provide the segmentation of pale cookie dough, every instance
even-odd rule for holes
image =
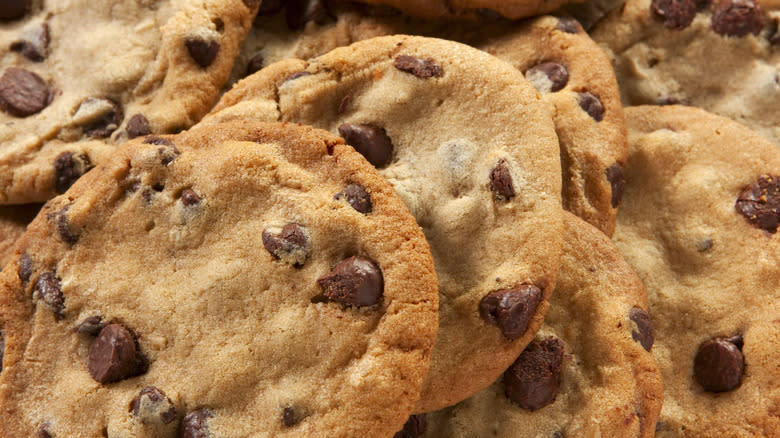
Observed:
[[[79,179],[67,193],[49,201],[18,244],[16,256],[0,275],[0,328],[5,349],[0,384],[3,436],[74,437],[334,437],[389,436],[400,429],[413,408],[426,375],[437,326],[437,289],[433,262],[423,233],[390,185],[343,140],[324,131],[294,125],[239,122],[174,135],[139,138],[118,149],[110,161]]]

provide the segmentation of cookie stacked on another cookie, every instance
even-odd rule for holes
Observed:
[[[427,369],[437,328],[436,278],[429,248],[420,229],[389,184],[343,140],[327,132],[291,124],[245,123],[220,124],[178,135],[141,137],[118,149],[110,161],[86,174],[65,194],[49,201],[18,244],[15,259],[0,273],[0,326],[4,348],[0,388],[3,436],[201,437],[206,436],[390,436],[401,428],[417,400]]]

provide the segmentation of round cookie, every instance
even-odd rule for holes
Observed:
[[[648,314],[645,292],[640,280],[623,259],[612,242],[598,230],[568,212],[564,219],[566,234],[560,272],[545,321],[535,339],[501,378],[485,390],[454,406],[425,415],[425,437],[598,437],[652,437],[661,407],[663,387],[659,370],[650,352],[654,341],[654,330]]]
[[[22,235],[25,231],[28,224],[34,219],[41,207],[39,204],[28,204],[30,205],[7,206],[0,207],[0,269],[9,262],[13,254],[13,248],[15,243]]]
[[[48,202],[17,246],[17,255],[0,275],[0,323],[5,347],[0,385],[3,432],[8,436],[171,437],[272,435],[332,437],[389,436],[400,429],[418,399],[437,329],[437,292],[434,266],[424,235],[390,185],[357,153],[332,134],[301,125],[236,122],[171,136],[153,136],[135,140],[118,149],[110,161],[81,178],[67,193]]]
[[[0,157],[0,204],[13,204],[44,201],[66,190],[76,178],[108,157],[117,144],[129,138],[152,133],[170,133],[189,127],[200,119],[213,104],[227,79],[235,57],[250,27],[260,1],[254,0],[186,0],[178,1],[160,0],[96,1],[82,0],[41,2],[26,0],[5,3],[0,9],[0,15],[14,15],[0,24],[0,141],[4,145]],[[23,6],[17,14],[9,14],[11,6]]]
[[[388,15],[353,6],[329,9],[336,17],[320,25],[313,17],[301,31],[290,30],[282,14],[260,16],[250,32],[233,73],[235,80],[263,65],[292,57],[308,59],[340,46],[381,35],[404,34],[433,36],[458,41],[492,54],[519,69],[537,87],[543,98],[555,105],[554,120],[560,145],[563,176],[563,206],[611,236],[622,190],[622,178],[627,150],[622,107],[617,83],[609,60],[573,19],[546,16],[522,23],[499,21],[488,23],[455,23],[444,21],[423,21]]]
[[[778,436],[780,432],[778,370],[777,357],[780,351],[780,243],[776,234],[780,201],[777,177],[780,173],[780,152],[769,141],[739,124],[699,109],[680,106],[643,106],[625,109],[630,144],[624,201],[618,219],[614,240],[626,260],[631,264],[647,288],[649,307],[657,333],[653,352],[664,378],[664,403],[655,436],[662,437],[741,436]]]
[[[420,37],[394,36],[369,39],[307,61],[292,59],[273,64],[239,82],[199,125],[234,119],[277,120],[309,124],[339,133],[371,162],[391,182],[426,234],[436,264],[440,297],[440,328],[429,374],[417,412],[425,412],[453,404],[490,384],[516,357],[541,324],[557,272],[562,241],[559,154],[549,107],[515,68],[485,53],[454,42]]]
[[[780,6],[778,2],[755,2],[751,0],[676,1],[662,0],[628,0],[622,7],[615,10],[595,26],[591,35],[611,55],[620,86],[623,103],[627,105],[680,103],[701,108],[742,123],[780,146],[780,87],[778,83],[780,64],[780,34],[778,30]],[[713,68],[713,60],[717,60],[717,66]]]

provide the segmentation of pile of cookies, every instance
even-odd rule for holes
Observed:
[[[780,437],[780,220],[780,4],[750,0],[598,0],[574,5],[523,0],[369,1],[365,4],[317,0],[17,0],[0,6],[0,437],[489,437]]]

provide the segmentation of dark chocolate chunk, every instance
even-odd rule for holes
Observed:
[[[147,360],[139,350],[135,336],[127,329],[119,324],[109,324],[104,327],[89,348],[87,363],[89,373],[94,380],[104,384],[118,381],[146,373],[148,367]]]
[[[199,205],[201,202],[201,198],[196,192],[191,189],[185,189],[181,194],[182,204],[186,207],[191,207]]]
[[[61,285],[54,272],[45,272],[41,274],[36,283],[35,293],[35,297],[41,300],[56,314],[62,316],[65,307],[64,303],[65,299],[61,289]]]
[[[730,338],[714,338],[705,342],[700,345],[694,359],[694,378],[707,392],[721,392],[730,391],[740,386],[744,370],[744,359],[741,349],[743,340],[740,335]]]
[[[201,408],[203,409],[196,410],[186,415],[182,420],[180,438],[212,438],[208,425],[208,419],[213,417],[212,412],[207,408]]]
[[[135,417],[145,424],[170,424],[176,417],[176,410],[172,401],[167,397],[165,393],[154,386],[148,386],[143,388],[133,400],[131,404],[131,411]]]
[[[132,116],[128,121],[126,125],[126,131],[130,139],[135,138],[141,136],[145,136],[151,134],[151,128],[148,119],[144,115],[139,113]]]
[[[30,8],[31,0],[3,0],[0,4],[0,19],[7,20],[17,19],[24,16]]]
[[[343,190],[334,195],[334,199],[339,200],[343,198],[357,211],[364,214],[372,213],[372,204],[370,195],[362,185],[355,183],[350,184]]]
[[[42,78],[35,73],[21,68],[9,67],[0,78],[0,109],[9,114],[18,117],[25,117],[37,113],[46,107],[50,102],[50,90]]]
[[[763,28],[764,24],[764,13],[760,6],[755,2],[751,0],[722,0],[715,9],[712,16],[712,29],[720,35],[742,37],[751,33],[755,35],[759,34]]]
[[[503,382],[505,386],[506,396],[522,408],[530,410],[537,410],[553,402],[557,395],[560,385],[560,376],[564,354],[564,347],[562,342],[554,337],[549,337],[539,341],[535,341],[528,345],[518,358],[503,375]]]
[[[248,76],[260,70],[264,67],[264,59],[262,54],[258,53],[253,56],[249,61],[247,65],[247,69],[245,75]]]
[[[344,138],[346,143],[352,146],[374,166],[378,168],[382,168],[388,165],[392,159],[393,149],[393,145],[392,141],[387,134],[384,128],[369,124],[341,124],[338,129],[339,134]]]
[[[622,200],[625,185],[624,168],[622,164],[616,162],[605,170],[606,176],[611,185],[611,205],[614,209],[618,207]]]
[[[10,44],[10,50],[21,54],[33,62],[40,62],[45,59],[46,53],[50,40],[49,27],[47,23],[42,23],[40,26],[23,33],[23,38]]]
[[[542,289],[530,284],[522,284],[514,288],[492,291],[481,300],[479,307],[479,313],[486,322],[498,326],[504,336],[509,339],[516,339],[522,336],[526,331],[530,322],[543,298]]]
[[[490,188],[496,198],[502,200],[507,200],[515,196],[512,177],[504,159],[500,159],[496,165],[491,171],[489,176],[490,184],[489,182]]]
[[[422,79],[434,77],[439,77],[443,76],[443,70],[441,66],[437,64],[433,58],[423,59],[405,55],[399,55],[394,62],[394,67],[400,70],[411,74]]]
[[[74,328],[74,331],[80,334],[95,337],[99,335],[101,331],[106,325],[103,320],[101,316],[94,315],[86,318]]]
[[[639,342],[645,350],[649,352],[654,344],[655,332],[654,326],[647,312],[639,307],[633,307],[629,312],[629,319],[635,323],[637,330],[632,330],[631,334],[633,340]]]
[[[44,423],[39,426],[37,433],[37,438],[53,438],[53,436],[49,430],[51,426],[49,423]]]
[[[370,306],[378,303],[382,299],[384,285],[382,271],[373,260],[359,256],[352,256],[338,263],[331,272],[317,279],[317,283],[323,288],[323,295],[332,301],[355,306]]]
[[[681,30],[689,26],[692,22],[697,12],[698,5],[695,0],[652,0],[651,7],[651,11],[663,20],[664,27],[675,30]]]
[[[581,31],[581,26],[579,22],[575,19],[571,17],[558,17],[557,29],[567,33],[576,34]]]
[[[68,205],[64,206],[57,215],[57,230],[60,237],[65,243],[72,245],[78,241],[79,237],[79,233],[71,228],[67,215],[67,211],[71,208],[69,203]]]
[[[295,409],[289,406],[283,407],[282,416],[282,424],[286,427],[291,427],[297,424],[300,420],[296,415]]]
[[[340,103],[337,110],[338,114],[342,114],[345,113],[351,101],[351,96],[349,95],[345,95],[340,102]]]
[[[603,118],[605,110],[599,97],[596,95],[587,91],[579,92],[579,104],[582,109],[589,114],[592,118],[598,122],[600,122]]]
[[[143,140],[144,145],[145,144],[149,144],[169,146],[173,147],[174,143],[170,140],[161,137],[155,136],[149,136]],[[167,163],[162,163],[165,164]]]
[[[304,227],[296,223],[288,223],[280,230],[263,229],[262,238],[263,244],[267,251],[275,258],[298,267],[303,265],[310,252],[308,233]]]
[[[425,413],[421,414],[411,415],[401,430],[394,435],[394,438],[419,438],[426,432],[427,426],[427,418]]]
[[[211,65],[216,58],[220,49],[220,44],[216,41],[207,41],[200,37],[190,37],[185,40],[185,44],[192,59],[201,67],[205,68]]]
[[[61,194],[68,190],[76,180],[93,167],[91,161],[87,155],[83,154],[75,155],[71,152],[63,152],[57,156],[54,162],[55,176],[55,189],[57,193]]]
[[[776,233],[777,229],[780,224],[780,181],[777,176],[765,174],[758,177],[757,181],[744,189],[738,197],[735,205],[737,212],[743,215],[750,224],[757,228],[762,229],[772,234]]]
[[[2,331],[0,331],[0,372],[2,372],[3,366],[3,361],[5,346],[5,339],[4,335]]]
[[[103,97],[90,97],[82,101],[73,118],[79,118],[82,114],[89,119],[83,126],[84,135],[95,138],[106,138],[121,125],[124,115],[123,111],[120,105],[111,99]]]
[[[555,62],[543,62],[532,67],[526,71],[525,76],[528,81],[532,83],[539,92],[543,93],[560,91],[568,82],[569,76],[567,68],[562,64]]]
[[[18,270],[18,275],[23,285],[26,285],[29,281],[33,271],[32,260],[28,253],[26,252],[21,255]]]

